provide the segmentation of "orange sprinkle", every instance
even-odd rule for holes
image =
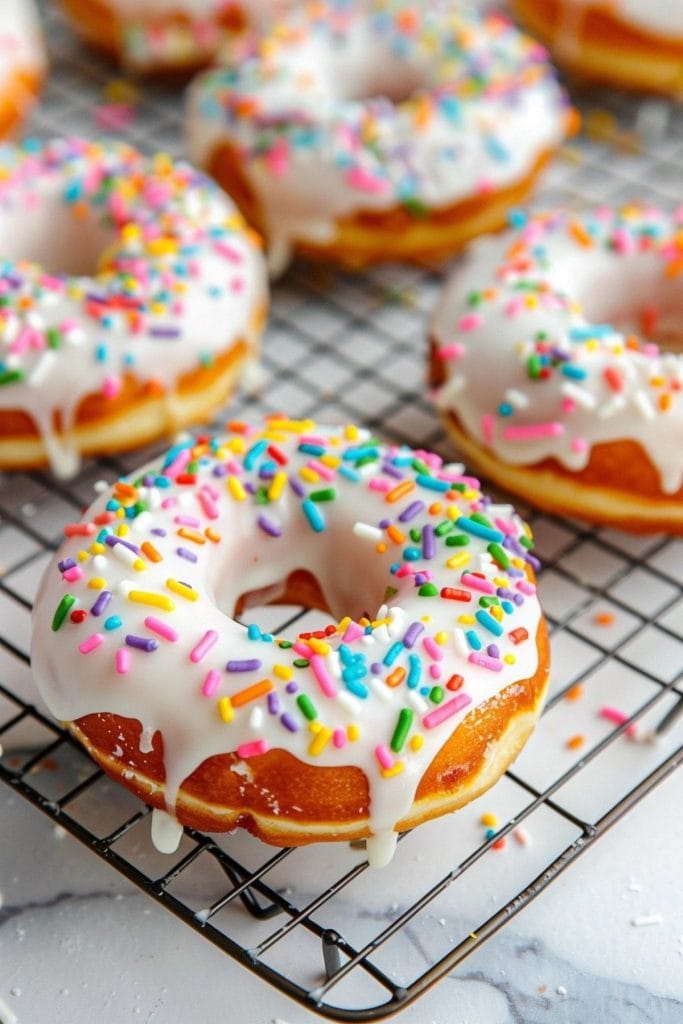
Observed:
[[[114,489],[116,494],[121,496],[135,498],[137,495],[137,490],[134,486],[123,481],[118,481],[115,485]]]
[[[609,626],[614,624],[615,620],[615,615],[610,612],[601,612],[596,614],[594,620],[597,625],[604,626]]]
[[[575,219],[570,222],[569,228],[569,232],[574,240],[584,247],[589,248],[593,247],[593,240],[580,221]]]
[[[658,404],[660,409],[665,412],[670,410],[672,401],[672,397],[670,393],[664,393],[659,396],[658,400]]]
[[[227,429],[233,433],[244,434],[248,431],[248,426],[245,422],[236,420],[232,420],[227,423]]]
[[[571,750],[576,750],[580,748],[584,745],[585,741],[585,737],[580,734],[576,734],[568,739],[566,742],[566,747]]]
[[[428,511],[430,515],[437,515],[441,514],[442,508],[442,504],[439,502],[434,502],[429,506]]]
[[[150,541],[144,541],[141,546],[141,550],[150,561],[157,563],[163,560],[163,558],[161,554]]]
[[[505,837],[501,837],[493,843],[491,848],[495,850],[500,850],[504,848],[506,844],[506,840]]]
[[[219,542],[221,539],[221,535],[211,527],[207,527],[204,532],[206,537],[211,541],[215,543]]]
[[[399,528],[393,523],[387,528],[387,534],[392,541],[396,544],[401,544],[405,541],[405,536]]]
[[[387,551],[387,544],[383,542],[381,542],[376,545],[376,551],[381,554]]]
[[[582,684],[576,684],[569,689],[565,695],[565,699],[573,702],[578,700],[583,697],[584,689]]]
[[[665,270],[665,277],[670,278],[674,278],[683,272],[683,255],[674,259],[667,264]]]
[[[407,494],[414,490],[416,486],[412,480],[406,479],[390,490],[385,496],[385,501],[389,503],[393,503],[399,500]]]
[[[396,687],[402,683],[406,675],[406,671],[403,667],[399,666],[390,673],[386,678],[386,683],[391,687]]]
[[[206,542],[206,540],[203,534],[195,530],[186,527],[182,527],[177,530],[178,535],[194,543],[202,545]]]
[[[270,679],[266,678],[242,690],[231,696],[230,700],[233,707],[239,707],[272,691],[274,687]]]

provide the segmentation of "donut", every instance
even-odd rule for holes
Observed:
[[[359,5],[317,0],[262,34],[250,55],[240,62],[206,72],[195,79],[188,92],[187,135],[190,156],[233,195],[250,223],[267,237],[272,273],[281,273],[295,250],[314,259],[323,257],[355,268],[389,259],[415,261],[442,259],[480,232],[504,226],[506,210],[527,195],[550,156],[562,142],[572,117],[543,50],[495,13],[480,19],[460,13],[449,0],[437,0],[419,11],[404,0],[371,0]]]
[[[33,0],[4,0],[0,25],[0,138],[5,138],[13,133],[24,121],[30,112],[38,95],[46,69],[46,59],[43,41]]]
[[[520,211],[510,232],[477,243],[446,285],[431,321],[430,379],[445,426],[460,450],[482,473],[510,491],[547,510],[633,531],[683,532],[683,365],[680,324],[683,264],[683,206],[669,213],[648,205],[635,203],[618,209],[603,207],[587,212],[556,210],[529,216]]]
[[[512,9],[528,28],[549,47],[558,63],[581,77],[619,87],[680,96],[683,92],[683,0],[660,0],[654,3],[647,0],[511,0]]]
[[[60,0],[63,9],[75,30],[90,44],[104,51],[125,67],[140,73],[187,72],[205,66],[215,58],[225,40],[242,34],[249,26],[277,10],[286,0]]]
[[[23,468],[49,464],[57,476],[68,477],[77,471],[81,454],[110,453],[151,441],[188,423],[203,421],[226,400],[236,380],[255,360],[267,302],[265,265],[258,241],[227,197],[199,172],[162,154],[150,158],[122,143],[69,139],[4,148],[0,152],[0,371],[0,468]]]
[[[48,705],[107,772],[155,808],[153,833],[164,849],[173,849],[182,824],[214,832],[243,827],[271,844],[290,846],[322,841],[367,839],[371,864],[382,865],[391,858],[398,832],[460,806],[489,787],[516,755],[534,726],[549,676],[547,632],[536,594],[531,533],[509,505],[493,504],[459,465],[446,465],[433,453],[383,443],[359,426],[326,427],[277,415],[256,426],[231,422],[224,433],[189,438],[139,471],[104,489],[82,520],[65,526],[66,540],[42,579],[33,614],[32,663],[36,681]],[[248,608],[278,601],[312,604],[331,616],[324,628],[287,637],[265,632]]]

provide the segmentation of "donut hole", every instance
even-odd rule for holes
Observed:
[[[354,69],[352,73],[344,74],[339,86],[342,101],[355,102],[370,102],[383,99],[397,105],[407,101],[419,91],[429,88],[431,83],[427,81],[427,76],[421,69],[394,58],[385,60],[369,61],[361,67]]]
[[[588,321],[595,324],[610,323],[626,335],[633,334],[647,342],[654,342],[664,350],[678,353],[683,352],[683,297],[680,277],[663,277],[661,258],[649,253],[639,255],[627,260],[620,260],[616,268],[611,260],[591,269],[589,282],[585,280],[585,272],[577,274],[578,286],[572,290]]]
[[[36,264],[52,275],[91,276],[96,274],[101,253],[116,239],[113,229],[107,226],[104,217],[95,216],[89,207],[76,203],[67,203],[60,194],[47,193],[39,197],[27,196],[25,202],[0,209],[0,227],[2,255],[4,260],[14,263],[23,261]]]

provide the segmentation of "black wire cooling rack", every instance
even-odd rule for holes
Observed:
[[[551,631],[554,665],[549,702],[530,745],[494,789],[468,808],[403,836],[394,862],[384,871],[368,871],[362,846],[339,844],[276,851],[245,835],[213,838],[187,829],[176,855],[159,855],[149,840],[150,810],[108,779],[41,709],[32,687],[28,657],[30,608],[37,581],[66,521],[92,496],[92,484],[133,469],[153,451],[88,464],[77,479],[65,485],[39,472],[0,477],[0,779],[227,954],[311,1010],[335,1020],[378,1020],[406,1006],[466,958],[537,895],[681,762],[680,723],[683,698],[683,542],[666,537],[631,537],[524,510],[533,526],[541,558],[540,589]],[[387,438],[450,453],[424,392],[425,319],[443,282],[443,271],[389,266],[362,277],[298,266],[276,287],[264,349],[265,385],[260,395],[236,399],[231,414],[250,417],[280,409],[326,422],[361,421]],[[585,130],[545,175],[536,205],[618,203],[639,196],[670,207],[679,200],[683,156],[683,109],[674,105],[594,94],[581,100]],[[96,134],[97,111],[117,73],[77,44],[52,7],[44,8],[53,69],[33,126],[36,134]],[[136,112],[124,136],[145,150],[183,151],[177,86],[171,83],[137,84]],[[266,608],[264,627],[276,632],[316,628],[320,613]]]

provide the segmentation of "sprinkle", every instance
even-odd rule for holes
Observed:
[[[375,756],[381,768],[386,771],[394,767],[394,760],[388,748],[384,744],[380,744],[375,747]]]
[[[219,699],[217,703],[219,714],[222,720],[227,724],[232,722],[234,715],[232,703],[229,697],[226,696]]]
[[[142,637],[132,634],[128,634],[125,638],[125,643],[129,646],[147,653],[150,653],[157,649],[158,646],[157,641],[152,638]]]
[[[118,674],[125,674],[129,671],[132,661],[130,652],[125,648],[121,648],[117,650],[115,657],[115,666]]]
[[[226,671],[231,672],[245,672],[258,670],[262,664],[261,660],[257,659],[244,659],[240,660],[229,660],[226,665]]]
[[[166,586],[174,593],[184,598],[189,601],[193,602],[197,601],[199,597],[199,593],[186,584],[171,578],[166,580]]]
[[[566,740],[566,747],[571,750],[575,750],[581,748],[585,743],[585,737],[580,734],[576,734]]]
[[[468,694],[458,693],[455,697],[443,703],[423,717],[422,723],[425,728],[431,729],[436,727],[470,704],[472,699]]]
[[[144,625],[152,632],[160,636],[164,639],[170,642],[176,642],[179,637],[178,632],[166,623],[152,616],[147,616],[144,621]]]
[[[231,696],[231,700],[233,707],[239,707],[269,693],[274,688],[271,679],[265,678],[239,691]]]
[[[532,840],[528,831],[523,826],[519,826],[512,831],[513,837],[518,844],[523,847],[527,847],[532,845]]]
[[[322,514],[314,502],[309,499],[305,499],[302,503],[302,509],[312,529],[316,532],[323,532],[325,528],[325,521]]]
[[[655,913],[647,915],[642,915],[632,919],[631,922],[632,926],[637,927],[657,925],[662,924],[664,919],[662,913]]]
[[[297,704],[304,717],[310,721],[317,719],[317,711],[311,699],[305,694],[301,694],[296,699]]]
[[[268,745],[266,739],[257,740],[241,744],[237,748],[237,753],[240,758],[246,759],[266,753],[268,749]]]
[[[575,702],[583,697],[584,689],[581,684],[574,684],[565,694],[565,699],[571,702]]]
[[[221,675],[219,671],[215,669],[211,669],[207,674],[202,685],[202,694],[206,697],[212,697],[217,691],[219,687],[221,679]]]
[[[470,573],[462,573],[461,582],[475,590],[487,594],[495,594],[495,585],[488,580],[480,576]]]
[[[500,660],[477,652],[471,652],[468,656],[469,662],[492,671],[498,672],[502,670],[503,664]]]
[[[337,694],[337,687],[328,672],[323,657],[319,654],[313,654],[310,659],[310,665],[317,682],[324,695],[331,698]]]
[[[127,596],[129,600],[133,602],[160,608],[167,611],[171,611],[175,609],[175,604],[169,596],[136,590],[130,590]]]
[[[218,639],[218,633],[213,630],[207,630],[203,636],[190,653],[190,659],[193,663],[197,663],[202,660],[216,643]]]
[[[94,633],[80,644],[79,643],[78,650],[84,655],[88,654],[97,649],[104,641],[104,636],[99,633]]]
[[[69,594],[65,594],[60,601],[54,614],[51,626],[52,631],[58,631],[62,625],[70,611],[76,602],[76,596]]]
[[[472,600],[472,595],[467,591],[450,587],[443,587],[440,592],[440,596],[444,599],[462,602],[468,602]]]
[[[565,433],[565,425],[557,420],[552,422],[524,425],[508,426],[503,428],[502,433],[504,439],[512,441],[533,441],[545,438],[560,437]]]
[[[412,725],[413,719],[413,711],[409,709],[403,708],[399,713],[398,720],[391,741],[391,750],[395,753],[400,753],[406,741]]]

